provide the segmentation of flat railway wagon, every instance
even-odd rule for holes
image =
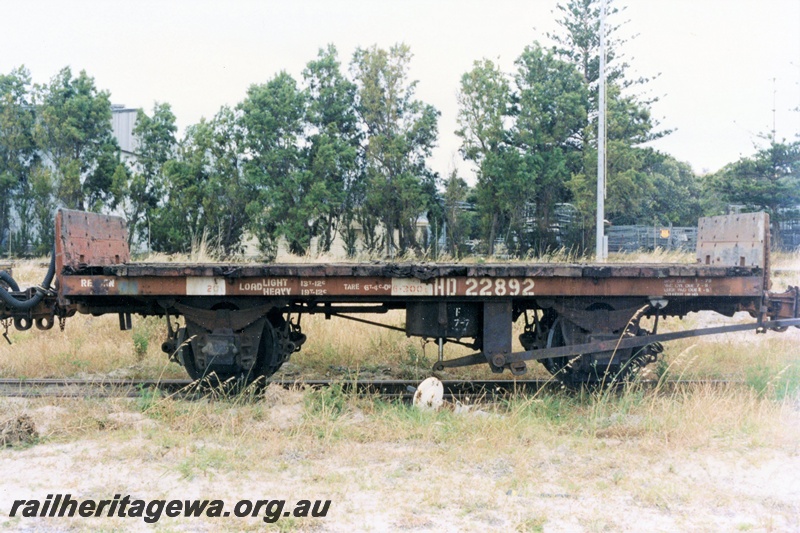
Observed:
[[[21,290],[8,273],[0,273],[5,289],[0,289],[0,319],[22,331],[33,326],[46,330],[78,313],[95,315],[118,314],[121,329],[131,329],[131,314],[165,317],[164,352],[184,366],[191,378],[210,376],[247,382],[273,374],[307,340],[301,329],[301,315],[315,313],[379,324],[363,317],[398,309],[406,312],[404,333],[437,341],[440,355],[433,370],[487,363],[494,372],[526,373],[528,361],[538,361],[567,384],[593,383],[622,377],[657,359],[665,340],[750,329],[763,332],[800,325],[800,290],[795,286],[782,293],[770,292],[769,247],[769,218],[762,212],[700,219],[696,264],[569,264],[516,262],[477,264],[446,263],[200,264],[130,262],[126,224],[123,218],[61,209],[56,216],[56,240],[47,277],[41,286]],[[750,323],[686,331],[658,333],[658,320],[708,310],[728,316],[746,310],[755,319]],[[446,359],[444,346],[454,343],[470,347],[474,354]],[[519,319],[525,323],[519,339],[524,351],[512,350],[512,324]]]

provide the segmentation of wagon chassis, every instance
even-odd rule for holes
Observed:
[[[769,260],[769,219],[762,213],[700,219],[697,264],[541,264],[519,263],[481,264],[221,264],[131,263],[123,218],[61,209],[56,215],[56,239],[50,271],[42,286],[21,291],[9,275],[0,276],[8,287],[0,290],[0,320],[19,329],[49,329],[77,313],[96,315],[118,313],[120,329],[131,329],[131,314],[166,317],[167,333],[162,349],[185,368],[193,379],[211,374],[248,381],[273,374],[306,340],[300,321],[304,314],[319,314],[363,322],[436,341],[440,351],[434,370],[486,363],[494,372],[526,373],[526,361],[540,361],[554,374],[571,385],[620,378],[658,359],[663,343],[675,339],[747,330],[780,331],[800,324],[800,292],[795,286],[782,293],[770,293]],[[660,320],[706,309],[728,316],[746,310],[755,322],[666,333],[657,332]],[[405,309],[405,325],[396,327],[352,315],[378,314]],[[512,350],[512,324],[523,316],[526,324],[519,340],[525,350]],[[476,351],[470,355],[445,359],[445,344],[458,344]],[[652,331],[643,326],[643,318],[653,318]]]

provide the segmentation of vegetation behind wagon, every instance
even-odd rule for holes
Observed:
[[[565,0],[560,7],[560,32],[545,36],[550,45],[533,42],[519,53],[514,72],[504,72],[492,61],[479,58],[464,76],[458,96],[462,156],[474,166],[474,187],[455,171],[448,176],[428,166],[427,159],[438,138],[438,110],[416,97],[417,82],[408,76],[413,53],[406,45],[358,48],[345,69],[333,44],[324,48],[306,66],[299,81],[285,72],[249,87],[242,102],[188,128],[180,140],[169,103],[156,103],[149,114],[139,109],[134,130],[135,152],[122,154],[111,129],[111,94],[97,88],[91,76],[64,68],[46,84],[32,84],[30,73],[22,66],[0,78],[0,251],[14,255],[48,252],[53,239],[52,216],[55,206],[104,212],[122,212],[130,222],[133,248],[163,252],[184,252],[205,233],[226,255],[241,251],[248,241],[264,256],[273,257],[280,241],[294,254],[328,251],[337,239],[346,254],[366,253],[392,257],[402,253],[495,254],[498,242],[510,257],[553,248],[592,249],[596,162],[596,109],[598,1]],[[713,176],[696,176],[689,166],[643,145],[648,141],[669,134],[651,115],[652,98],[642,96],[647,81],[630,76],[613,28],[609,35],[608,150],[609,171],[607,217],[612,224],[695,225],[698,216],[722,213],[730,203],[767,210],[776,225],[800,202],[800,144],[772,138],[754,155],[732,163]]]

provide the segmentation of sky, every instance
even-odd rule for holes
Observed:
[[[155,102],[170,103],[181,131],[202,117],[211,118],[224,105],[234,106],[244,99],[248,86],[266,82],[283,69],[300,81],[303,68],[327,43],[335,44],[345,69],[355,49],[406,43],[414,55],[410,69],[411,79],[418,80],[416,96],[440,110],[439,143],[429,165],[444,177],[456,168],[467,181],[474,182],[470,165],[463,163],[458,153],[456,96],[461,75],[470,70],[475,60],[490,58],[509,74],[525,46],[535,41],[548,46],[547,33],[557,31],[557,0],[300,0],[289,1],[201,0],[28,0],[21,2],[6,0],[3,4],[3,29],[0,33],[0,73],[25,65],[36,83],[45,83],[65,66],[88,72],[99,89],[110,91],[112,102],[151,111]],[[656,77],[643,88],[643,96],[659,98],[651,109],[661,128],[675,131],[650,145],[690,164],[697,173],[712,172],[764,146],[763,136],[775,129],[777,141],[798,139],[800,125],[800,0],[614,0],[614,5],[627,8],[608,22],[624,23],[619,36],[629,37],[622,51],[630,65],[629,76]]]

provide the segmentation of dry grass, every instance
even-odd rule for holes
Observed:
[[[152,263],[161,262],[186,263],[217,263],[223,260],[224,255],[220,248],[209,237],[208,233],[204,232],[200,238],[196,238],[192,240],[191,251],[185,254],[180,253],[168,254],[157,252],[150,252],[133,258],[137,261]],[[225,262],[237,260],[235,258],[225,258]]]
[[[395,263],[414,262],[459,263],[471,264],[498,263],[590,263],[594,261],[594,253],[581,254],[564,248],[536,254],[530,254],[524,257],[509,257],[504,255],[490,256],[476,255],[458,258],[442,253],[437,256],[435,260],[427,253],[418,254],[412,251],[397,255],[390,260]],[[166,254],[155,252],[145,254],[135,259],[144,262],[232,262],[236,263],[251,262],[259,258],[239,255],[227,256],[204,237],[193,243],[191,252],[187,254]],[[282,247],[274,260],[278,263],[302,264],[307,263],[360,263],[382,261],[387,261],[382,252],[360,252],[351,258],[331,253],[319,253],[309,252],[304,255],[292,254]],[[696,259],[693,253],[659,248],[652,251],[610,253],[608,262],[625,263],[694,263]]]
[[[57,324],[52,330],[42,331],[34,329],[22,332],[11,329],[8,334],[13,345],[0,344],[0,377],[46,378],[99,376],[117,378],[185,378],[183,369],[173,363],[168,363],[166,355],[159,349],[165,336],[165,323],[155,318],[135,318],[133,331],[119,331],[117,316],[92,317],[80,315],[67,320],[64,332],[59,331]]]
[[[37,285],[41,283],[46,273],[49,262],[49,258],[41,258],[37,259],[17,260],[13,262],[13,276],[22,289],[32,285]]]
[[[792,252],[772,252],[771,257],[772,268],[800,271],[800,250]]]
[[[684,251],[658,248],[654,251],[648,252],[641,251],[637,252],[613,253],[609,254],[609,263],[650,263],[673,264],[689,263],[692,264],[696,262],[696,258],[694,253]]]
[[[314,522],[286,521],[272,527],[287,530],[315,527],[336,530],[376,531],[401,528],[485,530],[602,529],[618,530],[631,527],[621,509],[635,510],[639,527],[661,530],[731,530],[747,524],[787,531],[798,526],[796,490],[783,484],[797,475],[800,422],[796,403],[765,398],[744,386],[648,390],[633,386],[622,391],[516,397],[469,412],[420,412],[406,405],[350,396],[335,388],[316,392],[267,389],[264,394],[188,402],[159,397],[81,401],[35,400],[19,402],[0,401],[8,414],[29,413],[39,426],[40,442],[14,455],[28,470],[43,468],[53,477],[75,468],[83,474],[68,483],[76,494],[134,493],[151,497],[208,497],[232,500],[239,497],[330,498],[334,503],[331,518]],[[258,525],[256,521],[208,522],[209,527],[237,530]],[[162,525],[170,529],[193,528],[199,522],[175,520]],[[124,521],[96,521],[104,528],[123,527]],[[70,454],[69,466],[47,449]],[[773,472],[777,460],[782,471]]]

